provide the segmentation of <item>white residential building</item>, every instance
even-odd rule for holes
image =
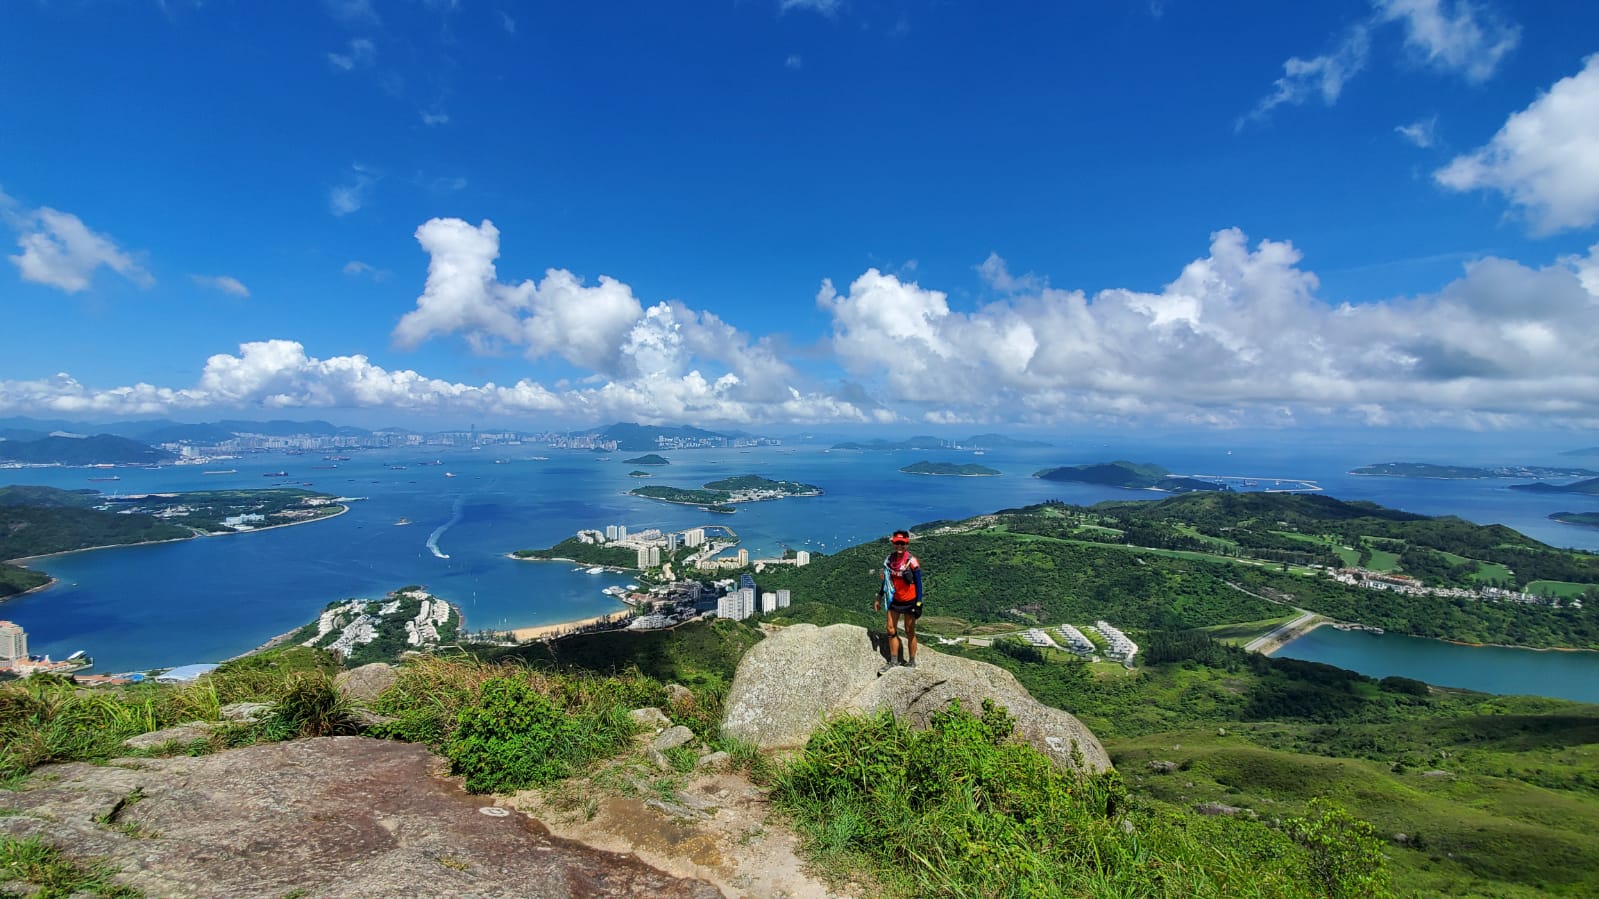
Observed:
[[[741,588],[725,594],[719,598],[717,611],[718,617],[736,620],[742,620],[755,613],[755,590],[751,588]]]
[[[760,599],[760,613],[765,614],[774,611],[778,608],[777,599],[777,594],[774,592],[762,592]]]
[[[9,621],[0,621],[0,660],[8,661],[23,660],[28,658],[26,632],[21,626]]]
[[[796,566],[805,566],[809,564],[811,559],[811,554],[807,551],[802,550],[796,552],[795,559]]]
[[[1137,645],[1116,628],[1101,619],[1095,623],[1095,628],[1106,640],[1108,647],[1106,655],[1111,658],[1131,662],[1138,649]]]
[[[1094,650],[1094,644],[1075,627],[1069,624],[1063,624],[1056,628],[1057,633],[1065,640],[1067,649],[1073,652],[1083,654],[1091,654]]]
[[[789,608],[791,599],[791,591],[786,588],[776,590],[776,596],[777,608]]]

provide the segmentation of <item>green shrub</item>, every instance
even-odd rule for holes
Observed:
[[[1252,821],[1153,811],[1132,800],[1117,773],[1076,774],[1056,768],[1046,756],[1012,737],[1012,720],[1005,710],[987,702],[976,716],[955,704],[933,716],[926,731],[916,732],[889,714],[835,719],[812,735],[803,754],[777,774],[773,798],[791,815],[824,865],[867,869],[893,891],[909,895],[970,896],[1311,896],[1323,894],[1322,885],[1305,874],[1307,850],[1279,832]]]
[[[1291,836],[1308,850],[1311,869],[1331,899],[1373,899],[1389,896],[1387,872],[1382,859],[1382,843],[1371,824],[1354,818],[1341,808],[1321,798],[1310,801],[1310,816],[1289,820],[1286,828]]]
[[[625,707],[615,702],[570,714],[521,677],[504,676],[484,681],[475,703],[461,708],[452,731],[445,740],[444,749],[455,774],[464,775],[467,789],[472,792],[511,791],[547,784],[566,776],[592,759],[616,751],[634,731]]]

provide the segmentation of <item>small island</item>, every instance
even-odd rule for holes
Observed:
[[[1207,481],[1173,475],[1161,466],[1146,463],[1142,464],[1123,460],[1107,463],[1058,467],[1039,471],[1033,476],[1045,480],[1094,484],[1131,489],[1141,489],[1175,493],[1224,490],[1222,485]]]
[[[1533,466],[1509,466],[1475,467],[1409,462],[1387,462],[1363,466],[1352,470],[1350,474],[1372,476],[1427,479],[1492,479],[1515,478],[1563,478],[1599,476],[1599,472],[1578,468],[1557,468]]]
[[[654,476],[649,472],[639,470],[635,470],[628,473],[629,477],[642,478],[646,478]]]
[[[985,466],[976,464],[961,464],[941,462],[920,461],[898,469],[904,473],[920,475],[973,477],[990,476],[998,476],[1002,472]]]
[[[1558,512],[1548,516],[1550,519],[1564,523],[1580,526],[1599,528],[1599,512]]]
[[[652,453],[630,459],[622,460],[627,464],[659,466],[670,465],[669,460],[657,454]]]
[[[708,482],[698,489],[681,488],[663,485],[639,487],[628,491],[630,495],[676,504],[700,506],[709,511],[726,514],[734,511],[733,504],[797,497],[823,495],[820,487],[792,481],[770,479],[755,475],[744,475]]]

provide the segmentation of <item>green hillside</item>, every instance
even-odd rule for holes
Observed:
[[[1482,527],[1454,518],[1434,519],[1320,496],[1208,493],[1140,503],[1110,503],[1088,508],[1049,503],[959,522],[937,522],[917,527],[912,549],[922,561],[929,617],[959,619],[963,625],[1084,623],[1114,614],[1119,627],[1138,629],[1177,629],[1242,623],[1278,617],[1300,608],[1409,635],[1517,645],[1599,648],[1599,556],[1551,548],[1500,526]],[[1465,579],[1470,571],[1500,571],[1518,586],[1536,579],[1589,586],[1596,601],[1575,606],[1486,601],[1478,597],[1413,595],[1343,585],[1307,563],[1341,564],[1333,547],[1350,546],[1353,554],[1373,553],[1378,539],[1408,571],[1436,563],[1439,573]],[[803,568],[767,570],[760,577],[761,589],[790,588],[796,602],[816,602],[848,609],[868,608],[888,544],[879,541],[818,558]]]

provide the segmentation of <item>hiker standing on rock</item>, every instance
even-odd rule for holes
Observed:
[[[879,670],[879,675],[900,664],[898,625],[901,618],[905,621],[908,645],[908,660],[904,664],[908,667],[915,667],[917,650],[916,623],[922,612],[923,591],[920,561],[907,550],[910,539],[908,531],[898,529],[891,538],[892,550],[884,561],[878,598],[874,608],[885,608],[887,615],[887,632],[889,639],[889,658]]]

